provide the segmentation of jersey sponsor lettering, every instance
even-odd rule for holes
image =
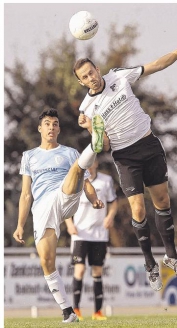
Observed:
[[[126,100],[126,95],[123,94],[121,97],[116,100],[107,108],[105,112],[101,114],[102,118],[105,120],[107,120],[112,111],[122,102],[125,100]]]

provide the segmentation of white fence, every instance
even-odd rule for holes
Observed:
[[[177,305],[177,278],[172,270],[166,267],[162,264],[162,260],[164,253],[164,248],[154,248],[153,251],[155,258],[159,265],[163,283],[163,289],[158,292],[153,291],[149,285],[146,273],[144,269],[144,259],[139,248],[110,248],[105,262],[103,278],[104,288],[104,306],[118,307],[125,306],[142,306]],[[4,261],[5,269],[5,309],[25,308],[35,306],[39,308],[49,307],[48,308],[57,306],[52,296],[44,279],[43,274],[35,248],[6,248]],[[58,248],[57,253],[56,267],[59,271],[65,285],[66,291],[72,301],[72,290],[73,268],[70,264],[70,252],[69,248]],[[84,278],[82,297],[82,307],[93,307],[93,291],[92,287],[93,283],[89,268],[88,266]]]

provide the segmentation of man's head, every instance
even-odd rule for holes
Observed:
[[[94,92],[91,93],[96,93],[100,91],[104,85],[104,82],[101,76],[99,68],[88,58],[82,58],[84,59],[79,59],[75,64],[73,70],[73,71],[79,82],[82,86],[85,86]]]
[[[59,123],[59,118],[58,113],[56,109],[51,108],[47,110],[45,110],[40,114],[39,119],[39,125],[41,125],[41,123],[44,117],[48,116],[51,117],[56,117],[58,120]]]
[[[76,77],[79,79],[78,75],[77,74],[77,70],[79,70],[84,64],[89,63],[96,69],[96,65],[88,58],[82,58],[78,60],[75,64],[73,68],[73,71]]]
[[[49,143],[56,143],[57,141],[58,134],[60,133],[59,119],[57,110],[52,108],[51,109],[45,110],[40,114],[39,119],[38,131],[40,132],[42,141],[45,141]]]

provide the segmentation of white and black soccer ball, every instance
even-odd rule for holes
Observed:
[[[79,11],[71,17],[69,24],[69,28],[71,33],[76,39],[83,40],[87,40],[93,38],[97,32],[99,27],[98,21],[96,20],[90,12],[86,11]]]

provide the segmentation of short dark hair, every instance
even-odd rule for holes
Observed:
[[[39,119],[39,125],[41,125],[42,119],[47,116],[53,117],[57,117],[59,121],[59,118],[58,113],[56,109],[50,108],[51,109],[44,110],[40,115],[38,121]]]
[[[96,65],[88,58],[82,58],[78,60],[77,60],[75,64],[74,63],[73,72],[78,79],[78,77],[76,71],[80,68],[86,63],[90,63],[95,69],[96,67]]]

